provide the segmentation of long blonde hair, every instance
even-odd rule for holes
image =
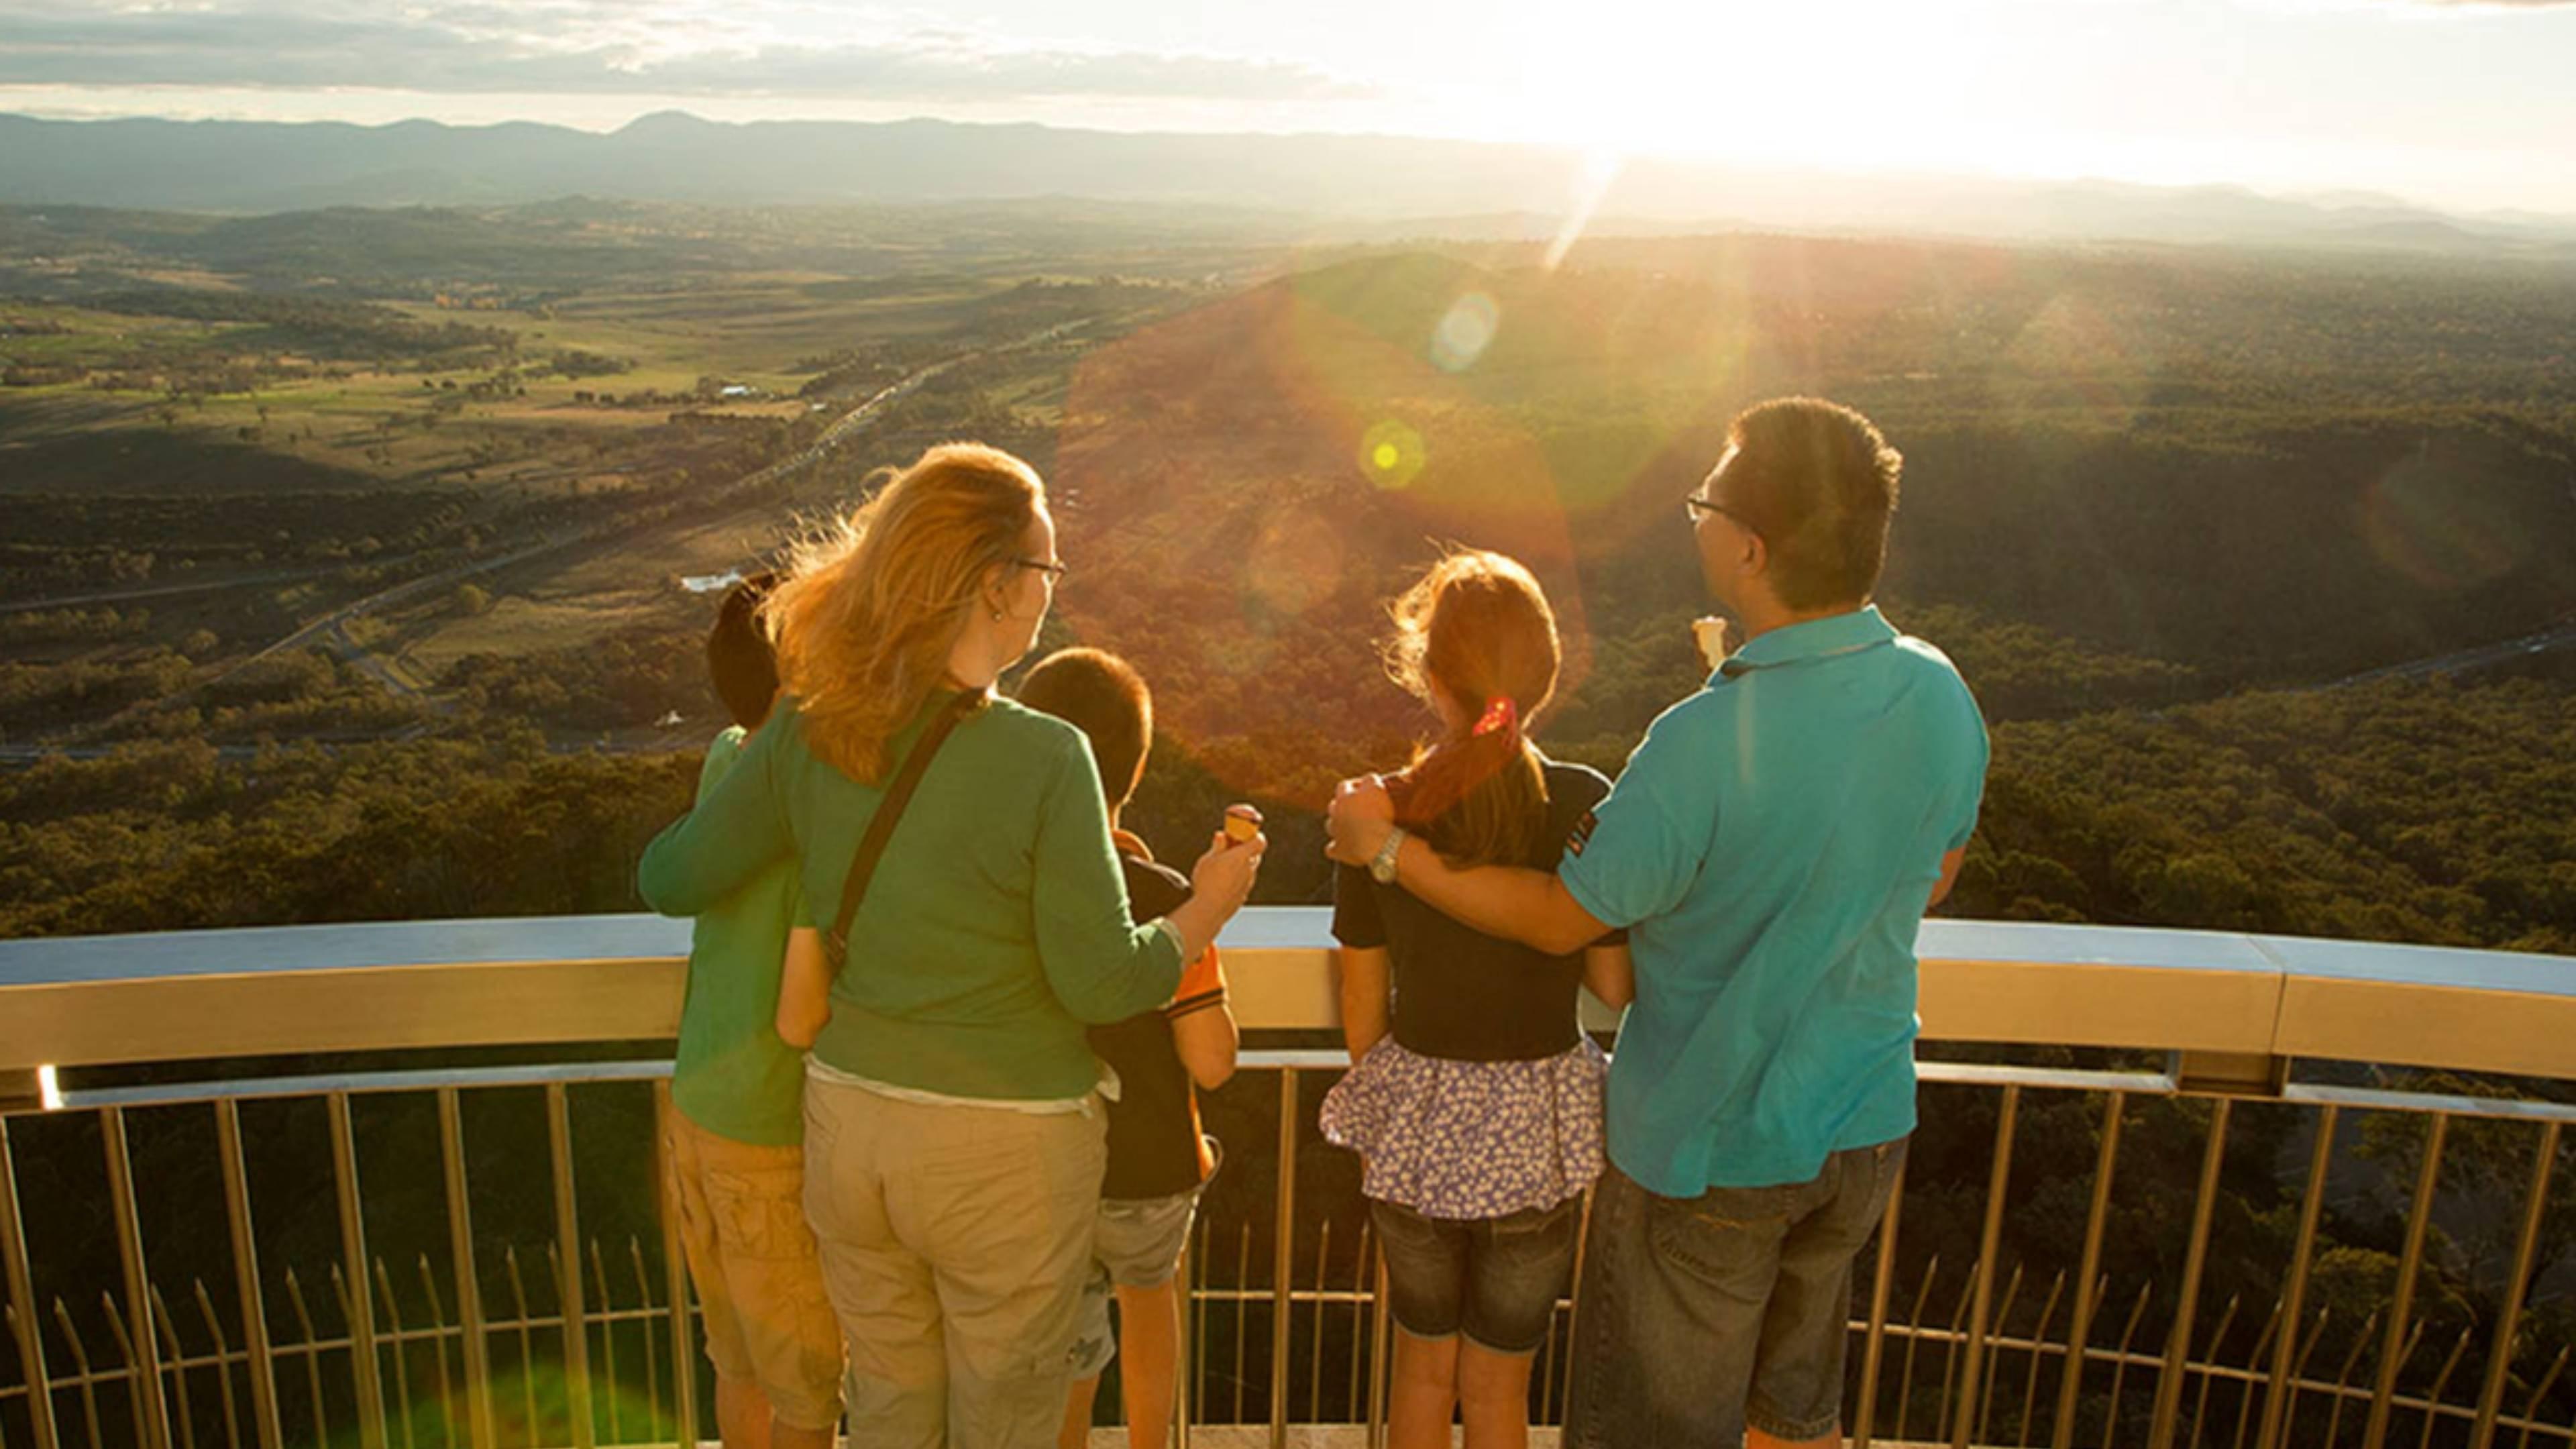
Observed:
[[[767,597],[762,613],[775,641],[781,682],[797,700],[814,753],[856,779],[879,783],[890,770],[888,743],[943,682],[948,658],[991,568],[1015,560],[1046,496],[1036,470],[1007,452],[977,443],[936,445],[885,484],[862,507],[795,547],[786,576]]]

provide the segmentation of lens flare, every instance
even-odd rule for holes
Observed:
[[[1369,428],[1362,438],[1362,468],[1372,482],[1381,489],[1400,490],[1411,484],[1420,474],[1427,460],[1423,439],[1415,430],[1395,420],[1384,420]]]
[[[2422,588],[2451,593],[2489,583],[2514,570],[2528,553],[2528,538],[2492,501],[2475,461],[2441,455],[2428,437],[2378,476],[2361,501],[2362,534],[2384,563]]]
[[[1447,372],[1460,373],[1473,365],[1491,343],[1499,326],[1500,308],[1493,298],[1482,291],[1465,293],[1454,302],[1435,327],[1429,351],[1432,362]]]

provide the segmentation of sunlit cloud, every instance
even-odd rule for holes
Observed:
[[[1082,96],[1319,100],[1364,98],[1372,89],[1298,62],[1005,38],[903,15],[845,14],[826,28],[804,7],[559,2],[528,6],[421,4],[392,11],[367,7],[176,9],[0,4],[0,84],[272,88],[385,87],[424,93],[727,95],[977,100]]]

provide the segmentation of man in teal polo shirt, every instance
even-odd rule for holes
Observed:
[[[1497,868],[1456,871],[1393,822],[1375,781],[1346,782],[1332,809],[1333,856],[1374,870],[1466,924],[1552,952],[1572,951],[1612,929],[1628,929],[1638,994],[1619,1035],[1607,1101],[1611,1170],[1601,1179],[1586,1242],[1568,1449],[1838,1442],[1851,1262],[1883,1212],[1914,1123],[1915,925],[1948,892],[1976,818],[1988,752],[1982,720],[1964,683],[1940,651],[1896,632],[1873,607],[1902,461],[1861,414],[1820,400],[1787,398],[1739,414],[1720,462],[1685,504],[1709,588],[1748,637],[1697,692],[1661,714],[1554,874]]]

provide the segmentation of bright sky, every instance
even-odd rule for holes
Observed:
[[[2368,190],[2460,208],[2576,212],[2576,0],[1780,0],[1587,0],[1555,8],[1501,0],[1203,0],[967,0],[954,8],[750,0],[0,0],[0,109],[43,115],[551,121],[601,130],[670,106],[718,119],[939,116],[1144,130],[1358,131],[1525,140],[1825,168],[2245,184],[2273,191]]]

